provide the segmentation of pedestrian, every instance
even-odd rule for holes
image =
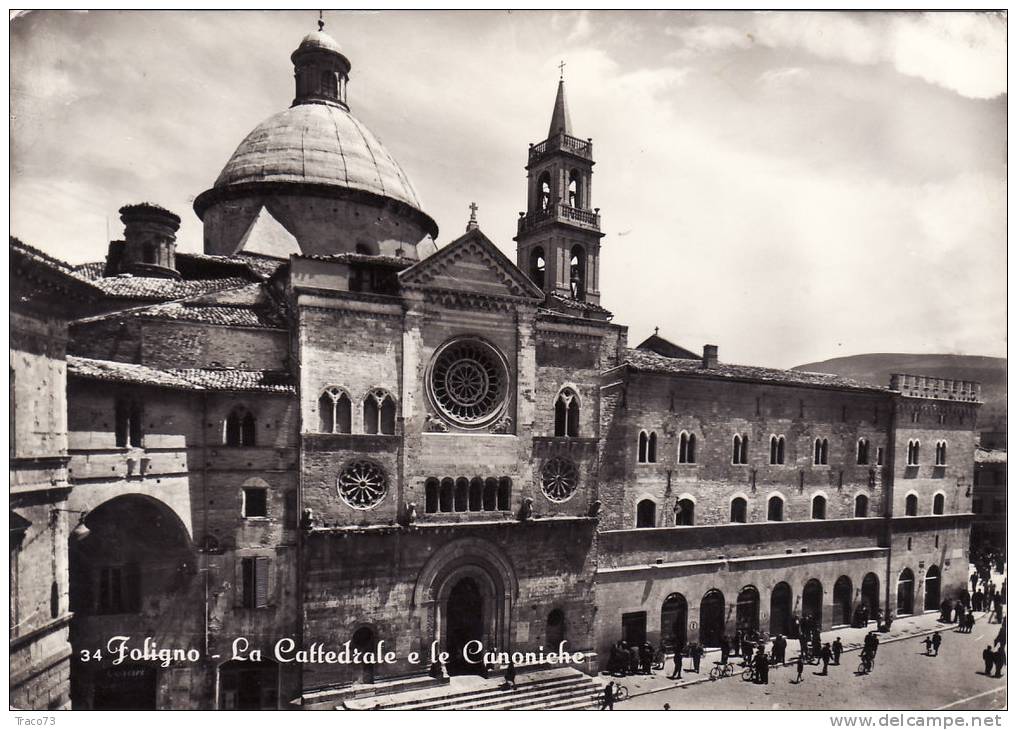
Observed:
[[[932,655],[932,640],[930,636],[926,636],[923,641],[925,648],[925,653],[928,657]]]
[[[664,711],[669,711],[671,708],[669,703],[664,703],[663,708]]]
[[[648,641],[645,641],[640,648],[640,660],[642,673],[647,674],[652,674],[653,649],[652,648]]]
[[[971,634],[976,621],[975,617],[974,612],[969,610],[966,620],[966,632]]]
[[[973,571],[970,577],[971,589],[972,592],[975,592],[977,586],[978,580],[978,573]]]
[[[795,682],[796,684],[801,682],[804,668],[804,663],[803,656],[799,654],[796,660],[796,670],[797,674]]]
[[[782,667],[786,664],[787,638],[782,635],[784,634],[778,634],[778,652],[777,657]]]
[[[942,637],[938,631],[933,634],[931,641],[933,650],[933,656],[938,656],[939,649],[942,642]]]
[[[719,645],[721,653],[721,658],[720,662],[722,666],[727,665],[730,651],[730,646],[729,641],[726,635],[722,635],[719,641]]]
[[[987,676],[991,676],[992,670],[995,660],[995,654],[990,646],[987,645],[982,654],[985,672],[983,673]]]
[[[732,648],[731,652],[733,656],[740,656],[741,649],[742,643],[742,630],[736,630],[734,636],[732,644]]]
[[[1001,645],[994,654],[994,658],[995,672],[994,677],[998,678],[1001,677],[1002,668],[1006,661],[1005,652]]]
[[[640,661],[640,655],[638,646],[634,645],[629,648],[629,659],[628,670],[630,674],[634,675],[639,673]]]
[[[670,677],[672,679],[681,679],[682,666],[683,656],[682,658],[683,651],[683,647],[681,644],[677,644],[675,649],[674,658],[674,669]]]
[[[691,649],[693,664],[693,671],[698,674],[700,670],[700,664],[704,651],[703,647],[697,642],[692,645]]]
[[[516,688],[516,668],[512,659],[510,658],[504,674],[506,684],[513,690]]]
[[[984,594],[980,588],[974,593],[972,600],[974,610],[978,611],[982,611],[984,607]]]
[[[768,684],[768,671],[769,665],[767,657],[761,645],[753,659],[753,664],[756,671],[757,683],[764,684]]]
[[[822,647],[820,654],[823,663],[823,667],[820,674],[824,675],[828,675],[828,667],[832,657],[832,652],[830,643],[826,642]]]
[[[840,637],[836,637],[832,645],[833,659],[833,664],[840,666],[840,658],[843,651],[843,645],[841,641]]]
[[[1002,623],[1003,617],[1003,607],[1004,603],[1002,597],[998,592],[994,597],[995,614],[996,618],[996,623]]]
[[[614,682],[611,680],[605,688],[602,699],[602,703],[600,710],[607,709],[613,711],[615,686]]]

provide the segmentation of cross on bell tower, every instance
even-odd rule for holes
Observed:
[[[559,65],[560,77],[547,138],[539,144],[529,146],[527,166],[528,178],[527,211],[521,212],[517,225],[517,265],[544,291],[550,303],[555,299],[569,299],[599,304],[599,255],[601,234],[599,208],[592,208],[591,184],[593,164],[592,140],[574,137],[565,94],[563,72],[565,65],[563,60]]]

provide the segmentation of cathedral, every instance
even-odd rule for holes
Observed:
[[[352,65],[336,41],[321,29],[306,36],[291,55],[296,90],[290,106],[254,127],[193,207],[203,226],[203,254],[176,251],[180,216],[149,201],[122,206],[123,239],[111,241],[103,259],[72,267],[16,239],[11,239],[11,705],[24,708],[330,709],[370,687],[440,683],[427,658],[435,647],[450,657],[437,674],[477,672],[462,652],[472,642],[507,652],[567,649],[583,658],[574,668],[596,676],[616,641],[715,645],[736,630],[790,633],[795,617],[810,617],[825,628],[853,622],[861,606],[902,615],[934,610],[963,587],[967,573],[978,384],[901,374],[881,388],[830,375],[727,364],[712,344],[691,351],[656,334],[635,347],[600,299],[602,220],[592,194],[594,145],[574,127],[560,80],[545,140],[525,149],[526,209],[518,218],[514,263],[479,228],[475,207],[463,234],[444,243],[399,163],[357,117],[347,87]],[[275,652],[283,638],[293,646],[392,650],[394,661],[281,662]]]

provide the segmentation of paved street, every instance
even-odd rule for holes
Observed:
[[[1005,677],[998,679],[982,675],[981,651],[995,639],[1000,625],[988,624],[981,618],[970,635],[957,633],[951,626],[940,632],[944,640],[938,657],[925,657],[924,636],[916,636],[889,643],[882,637],[875,668],[871,674],[862,676],[854,674],[860,660],[857,650],[843,655],[841,666],[831,666],[829,676],[818,676],[821,666],[806,666],[801,685],[792,682],[795,672],[791,666],[771,670],[769,685],[756,685],[743,681],[739,676],[643,694],[638,693],[649,689],[644,680],[643,689],[631,687],[634,697],[616,705],[616,710],[661,709],[665,701],[674,709],[874,709],[927,710],[943,708],[962,710],[1003,709],[1006,705]],[[701,668],[705,676],[715,655],[707,655]],[[824,632],[824,641],[847,632],[839,632]],[[937,627],[932,617],[922,617],[929,628]],[[665,686],[655,678],[653,689]]]

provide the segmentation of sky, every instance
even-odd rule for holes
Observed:
[[[659,327],[661,335],[693,351],[716,343],[722,361],[780,367],[872,351],[1006,355],[1006,19],[1002,14],[622,11],[325,11],[326,28],[351,60],[349,106],[399,161],[440,230],[439,247],[462,235],[474,200],[482,230],[514,261],[515,221],[525,206],[527,146],[546,136],[562,60],[573,133],[594,142],[593,205],[600,208],[603,228],[601,298],[635,346]],[[140,200],[158,203],[182,216],[178,250],[201,251],[202,232],[192,199],[209,187],[246,133],[293,101],[291,52],[316,25],[317,12],[305,11],[38,11],[11,22],[11,235],[74,264],[103,258],[108,240],[123,237],[117,209]]]

